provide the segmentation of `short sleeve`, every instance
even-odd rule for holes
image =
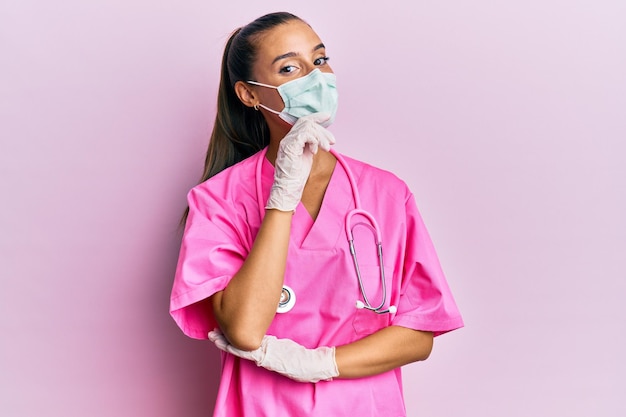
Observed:
[[[188,195],[189,212],[182,240],[170,301],[170,314],[176,323],[187,336],[198,339],[206,339],[208,332],[217,326],[211,307],[202,301],[225,288],[232,277],[240,268],[245,258],[247,251],[232,220],[228,209],[223,206],[226,202],[214,200],[204,189],[194,187]]]
[[[463,321],[443,272],[432,242],[417,208],[413,194],[409,194],[405,204],[406,208],[407,240],[401,291],[397,314],[393,320],[393,324],[418,330],[427,331],[432,331],[436,336],[463,326]]]

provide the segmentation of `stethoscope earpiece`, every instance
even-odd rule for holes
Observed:
[[[397,311],[397,307],[393,305],[389,306],[387,309],[370,307],[366,306],[362,301],[358,300],[357,300],[355,304],[356,308],[359,309],[366,309],[374,312],[378,314],[382,314],[386,313],[395,314]]]

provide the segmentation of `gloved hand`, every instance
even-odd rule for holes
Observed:
[[[330,117],[322,113],[315,113],[298,119],[280,143],[275,163],[275,171],[274,180],[265,209],[277,209],[283,211],[294,211],[301,199],[303,190],[310,173],[314,154],[318,152],[318,146],[327,151],[335,143],[335,139],[331,132],[320,125]]]
[[[329,380],[339,375],[338,369],[335,360],[335,347],[319,347],[315,349],[308,349],[289,339],[279,339],[274,336],[264,336],[261,346],[253,351],[243,351],[231,346],[222,333],[217,330],[208,333],[208,337],[220,349],[242,358],[253,361],[259,366],[281,374],[291,379],[301,382],[317,382],[321,380]]]

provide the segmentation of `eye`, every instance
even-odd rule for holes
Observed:
[[[314,65],[319,66],[326,65],[329,59],[329,57],[328,56],[324,56],[316,59],[315,58]]]
[[[286,65],[279,70],[280,73],[291,73],[298,69],[299,68],[294,65]]]

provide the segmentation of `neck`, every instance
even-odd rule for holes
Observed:
[[[274,166],[280,142],[287,134],[290,130],[292,126],[280,119],[277,121],[273,118],[266,118],[270,132],[270,140],[266,157]]]

